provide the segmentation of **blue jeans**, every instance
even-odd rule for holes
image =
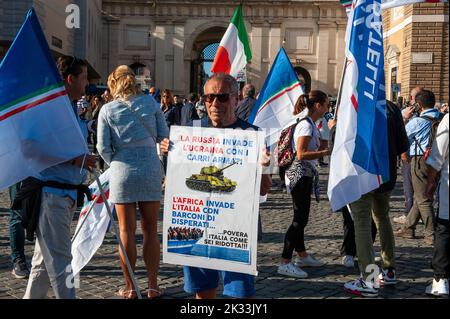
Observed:
[[[10,209],[9,229],[10,239],[11,255],[11,259],[13,263],[19,259],[25,261],[25,255],[24,251],[25,241],[25,234],[24,229],[21,223],[21,217],[19,211],[14,210]],[[8,188],[11,201],[12,202],[17,192],[20,187],[20,182]]]

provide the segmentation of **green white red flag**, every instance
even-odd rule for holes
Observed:
[[[248,36],[243,18],[242,5],[240,4],[236,10],[231,20],[230,24],[221,41],[211,69],[212,73],[219,73],[223,72],[231,75],[236,78],[238,74],[245,67],[247,63],[251,61],[252,56]]]

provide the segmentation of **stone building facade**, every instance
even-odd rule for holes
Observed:
[[[210,61],[202,54],[205,47],[220,41],[239,2],[233,1],[220,2],[208,0],[187,1],[175,0],[156,1],[156,5],[152,6],[146,1],[103,0],[103,10],[107,13],[103,36],[105,75],[112,71],[119,64],[133,65],[147,85],[171,89],[177,94],[185,95],[192,91],[201,91],[202,75],[202,64]],[[280,48],[284,46],[294,66],[307,86],[324,91],[335,96],[338,90],[344,61],[344,41],[347,18],[345,11],[338,1],[320,0],[316,1],[296,0],[259,1],[248,0],[243,2],[244,17],[253,55],[251,63],[247,66],[246,79],[260,89]]]
[[[69,0],[53,0],[43,1],[39,0],[35,1],[31,0],[18,0],[16,1],[0,1],[0,43],[5,53],[21,26],[28,10],[32,7],[34,7],[40,22],[42,28],[46,36],[47,41],[51,49],[55,54],[64,55],[69,55],[73,53],[75,44],[74,37],[74,33],[64,27],[66,17],[65,12],[65,8],[72,2]]]
[[[10,1],[2,0],[0,3],[0,60],[3,58],[22,24],[26,14],[30,8],[34,7],[50,48],[53,54],[56,58],[62,55],[75,56],[85,59],[88,62],[90,78],[94,80],[102,78],[100,74],[103,70],[101,55],[102,51],[101,44],[103,23],[102,14],[102,0],[18,0]],[[66,9],[75,4],[79,9],[79,28],[67,28],[66,21],[72,11]]]
[[[444,103],[449,101],[449,18],[448,3],[422,3],[391,9],[383,13],[384,42],[385,54],[385,66],[387,89],[387,97],[393,100],[400,96],[406,102],[409,98],[410,90],[419,84],[434,92],[438,103]]]
[[[16,0],[12,1],[0,1],[0,60],[6,52],[21,24],[26,12],[31,6],[35,7],[51,49],[56,57],[60,55],[75,55],[85,59],[89,65],[89,73],[93,83],[106,83],[108,74],[118,65],[125,64],[134,68],[143,89],[152,86],[171,89],[175,94],[186,95],[190,92],[200,92],[206,76],[203,66],[212,62],[214,49],[220,41],[239,2],[235,0],[223,2],[207,0]],[[250,41],[253,57],[244,74],[243,81],[251,82],[260,90],[281,45],[285,48],[295,69],[307,89],[319,89],[336,96],[339,88],[345,57],[345,32],[347,19],[345,11],[338,0],[243,0],[244,18]],[[398,97],[408,100],[410,90],[417,85],[422,85],[436,93],[438,103],[449,102],[449,30],[448,3],[421,3],[383,11],[383,20],[387,98],[395,101]],[[65,28],[66,6],[76,4],[80,9],[80,29],[69,29]]]

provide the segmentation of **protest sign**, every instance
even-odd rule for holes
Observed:
[[[257,228],[259,207],[259,193],[261,178],[260,151],[264,144],[264,133],[253,130],[178,127],[172,126],[170,139],[174,143],[169,153],[164,206],[163,241],[163,261],[167,263],[238,272],[256,275]]]

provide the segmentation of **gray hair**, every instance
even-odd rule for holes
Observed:
[[[230,94],[238,94],[239,89],[239,85],[236,79],[232,76],[228,74],[224,73],[217,73],[213,75],[206,81],[206,82],[204,86],[204,92],[206,88],[206,87],[210,81],[226,82],[228,83],[231,90]]]

